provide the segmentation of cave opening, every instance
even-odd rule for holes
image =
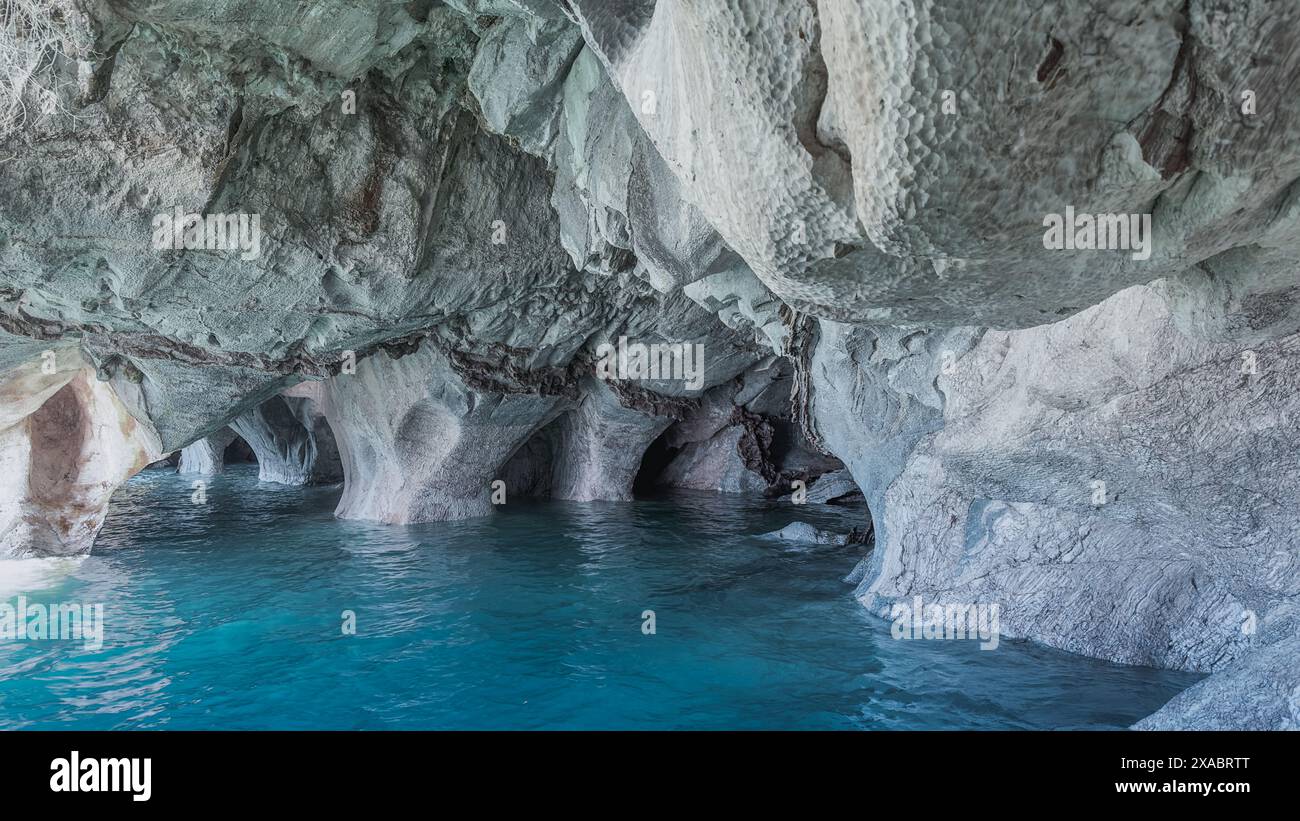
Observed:
[[[643,454],[637,473],[633,482],[633,497],[653,496],[663,492],[658,485],[658,480],[664,471],[681,450],[680,446],[670,445],[674,438],[672,434],[675,425],[671,425],[653,441]]]
[[[255,452],[242,436],[235,434],[233,439],[223,451],[222,460],[224,465],[243,464],[258,464],[258,460]]]

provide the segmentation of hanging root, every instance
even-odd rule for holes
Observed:
[[[61,108],[57,64],[75,50],[72,40],[74,10],[71,0],[0,0],[0,140],[9,137],[27,123],[33,108],[43,116]]]

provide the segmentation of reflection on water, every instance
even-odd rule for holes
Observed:
[[[485,519],[404,527],[334,520],[335,488],[288,488],[257,483],[255,466],[239,466],[210,481],[206,505],[192,505],[190,482],[166,471],[147,471],[120,490],[95,551],[88,559],[0,563],[0,599],[104,604],[104,647],[92,651],[79,642],[0,641],[0,728],[1026,728],[1128,726],[1195,680],[1196,676],[1111,665],[1007,640],[995,651],[980,651],[975,642],[892,641],[888,624],[866,614],[840,580],[858,560],[857,546],[801,548],[755,537],[799,518],[842,533],[861,523],[865,510],[807,507],[725,495],[698,494],[632,503],[514,502]],[[642,634],[642,613],[653,609],[656,633]],[[344,635],[345,610],[355,613],[357,635]]]

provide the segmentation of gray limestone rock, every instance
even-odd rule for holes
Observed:
[[[259,481],[293,485],[334,483],[342,480],[341,459],[329,424],[309,398],[276,396],[235,418],[229,427],[253,449],[259,465]]]
[[[1293,637],[1250,654],[1181,693],[1155,713],[1133,725],[1137,730],[1233,730],[1245,728],[1261,730],[1300,730],[1300,637]]]
[[[214,433],[194,441],[181,450],[178,470],[179,474],[212,475],[221,473],[224,467],[224,455],[227,448],[239,435],[228,426]]]
[[[851,473],[846,468],[820,475],[812,486],[808,489],[806,501],[816,503],[830,503],[849,497],[861,498],[861,491],[853,480]]]
[[[761,493],[767,489],[768,483],[762,476],[747,467],[740,454],[740,443],[746,432],[742,426],[734,425],[723,429],[704,441],[690,442],[685,445],[658,477],[657,484],[666,487],[734,493]]]
[[[822,366],[853,350],[842,331],[823,335],[812,364],[814,414],[826,442],[842,457],[867,494],[879,544],[857,594],[868,608],[884,615],[892,602],[919,594],[936,601],[999,602],[1003,633],[1111,660],[1200,671],[1218,671],[1251,653],[1260,644],[1242,623],[1268,618],[1300,590],[1293,546],[1300,535],[1285,500],[1300,490],[1300,464],[1296,464],[1300,336],[1287,336],[1259,346],[1248,358],[1237,345],[1185,336],[1158,289],[1137,286],[1063,322],[1022,331],[987,332],[959,356],[946,359],[926,337],[901,346],[915,352],[898,360],[876,339],[850,389]]]
[[[1278,627],[1252,634],[1242,624],[1289,625],[1288,602],[1300,593],[1300,462],[1300,108],[1286,103],[1300,67],[1300,10],[1289,4],[1114,0],[1072,5],[1009,0],[994,14],[963,0],[924,3],[451,0],[445,3],[330,0],[307,4],[218,0],[48,0],[41,39],[0,42],[42,60],[0,81],[0,462],[11,479],[0,493],[0,557],[88,552],[115,487],[166,452],[183,451],[181,470],[210,471],[225,428],[241,429],[274,481],[345,483],[338,515],[403,523],[491,513],[493,481],[516,495],[627,499],[645,452],[673,455],[658,480],[680,488],[760,492],[805,477],[815,501],[856,485],[869,504],[878,547],[854,570],[858,598],[875,613],[917,593],[939,601],[998,601],[1003,632],[1095,657],[1213,674],[1141,726],[1294,726],[1296,644]],[[672,379],[595,382],[597,350],[622,338],[705,346],[702,391]],[[1045,227],[1065,213],[1150,216],[1150,232],[1118,249],[1050,249]],[[168,242],[159,233],[179,207],[185,215],[258,217],[256,243]]]
[[[1288,46],[1300,28],[1300,11],[1261,4],[1108,1],[1055,8],[1049,16],[1030,0],[1002,3],[993,17],[963,0],[894,5],[850,1],[815,5],[762,0],[738,4],[572,0],[569,4],[587,42],[692,203],[773,292],[796,307],[843,322],[1031,327],[1081,310],[1126,287],[1169,276],[1235,248],[1258,247],[1264,259],[1294,259],[1293,243],[1272,240],[1286,224],[1300,166],[1300,110],[1277,103],[1244,115],[1243,92],[1280,101],[1282,79],[1300,71],[1300,54]],[[1109,252],[1068,253],[1044,247],[1044,217],[1068,206],[1081,213],[1152,215],[1149,255]]]

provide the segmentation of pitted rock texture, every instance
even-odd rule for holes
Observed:
[[[1300,166],[1300,112],[1281,102],[1281,86],[1300,66],[1300,53],[1289,47],[1300,25],[1300,10],[1248,3],[1119,0],[1064,6],[1020,2],[1000,3],[995,15],[961,0],[883,5],[865,0],[790,3],[779,0],[715,3],[573,0],[574,17],[654,145],[683,185],[684,194],[778,297],[821,316],[855,322],[905,322],[1027,327],[1074,313],[1121,289],[1174,274],[1234,249],[1255,249],[1264,259],[1295,262],[1294,243],[1274,239],[1293,230],[1290,209]],[[1082,213],[1152,213],[1155,241],[1149,261],[1118,252],[1062,253],[1043,249],[1043,218],[1070,205]],[[1243,115],[1245,92],[1275,101]]]

